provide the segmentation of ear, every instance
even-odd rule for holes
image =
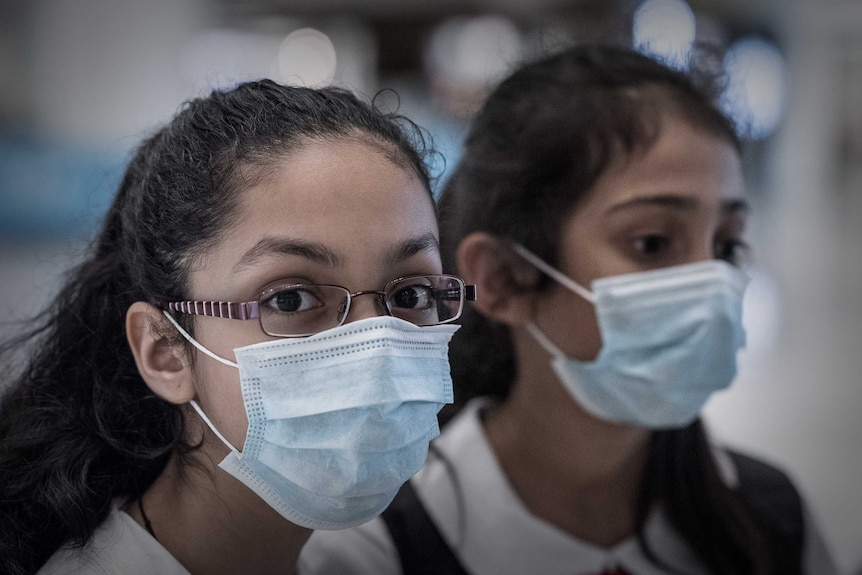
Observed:
[[[538,281],[538,271],[516,254],[501,240],[495,236],[484,232],[474,232],[465,237],[460,243],[456,255],[459,272],[467,283],[476,284],[478,297],[472,306],[484,315],[498,322],[510,325],[521,325],[533,317],[532,303],[534,299],[533,287]]]
[[[175,328],[167,322],[158,308],[150,304],[138,301],[132,304],[126,313],[126,335],[140,375],[156,396],[175,404],[185,404],[195,398],[195,390],[191,369],[183,346],[164,334]]]

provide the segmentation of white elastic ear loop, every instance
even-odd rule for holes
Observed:
[[[203,353],[222,363],[233,367],[238,368],[237,364],[218,356],[203,346],[192,337],[187,331],[183,329],[173,317],[166,310],[162,310],[165,316],[175,327],[183,337]],[[195,400],[189,402],[201,418],[219,439],[233,452],[239,453],[239,451],[220,433]]]
[[[554,357],[565,357],[565,354],[532,322],[528,322],[525,326],[527,330],[534,338],[548,353]]]
[[[205,414],[200,406],[195,400],[189,402],[203,420],[218,438],[232,451],[236,453],[240,453],[216,428],[209,418]]]
[[[165,316],[175,327],[183,337],[199,350],[213,359],[231,367],[238,368],[238,364],[226,359],[222,358],[206,348],[198,342],[185,330],[177,322],[166,310],[161,310]]]
[[[513,243],[512,246],[516,252],[536,267],[575,293],[591,303],[595,303],[595,298],[591,292],[578,284],[568,277],[560,272],[518,243]]]

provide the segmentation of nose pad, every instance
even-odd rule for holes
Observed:
[[[344,323],[385,315],[390,315],[382,300],[382,296],[374,292],[361,292],[352,297],[350,309]]]

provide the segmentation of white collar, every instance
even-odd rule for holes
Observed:
[[[489,445],[480,420],[480,411],[492,403],[487,399],[477,399],[469,403],[434,443],[435,448],[444,458],[430,454],[428,463],[413,479],[417,494],[444,538],[466,568],[476,575],[538,573],[545,575],[566,575],[596,572],[619,566],[639,575],[659,575],[664,573],[644,556],[635,537],[631,537],[608,549],[579,540],[531,513],[516,495]],[[661,511],[657,510],[650,514],[645,528],[646,536],[657,553],[687,573],[705,573],[682,538],[674,531]]]

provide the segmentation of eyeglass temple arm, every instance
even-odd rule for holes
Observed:
[[[476,285],[471,285],[465,284],[465,301],[475,301],[477,297],[477,292]]]
[[[180,313],[232,319],[256,319],[260,317],[258,302],[232,302],[210,301],[193,301],[169,302],[160,304],[161,308]],[[464,301],[476,301],[476,285],[464,285]],[[451,288],[446,290],[442,290],[444,299],[460,299],[459,288]]]
[[[224,318],[245,320],[250,319],[256,319],[260,317],[258,302],[231,302],[209,301],[183,301],[181,302],[169,302],[161,304],[162,309],[166,309],[175,312],[187,314]]]
[[[460,288],[455,287],[436,291],[436,297],[447,300],[460,300],[461,298]],[[477,296],[476,286],[465,284],[464,287],[464,301],[475,301]]]

